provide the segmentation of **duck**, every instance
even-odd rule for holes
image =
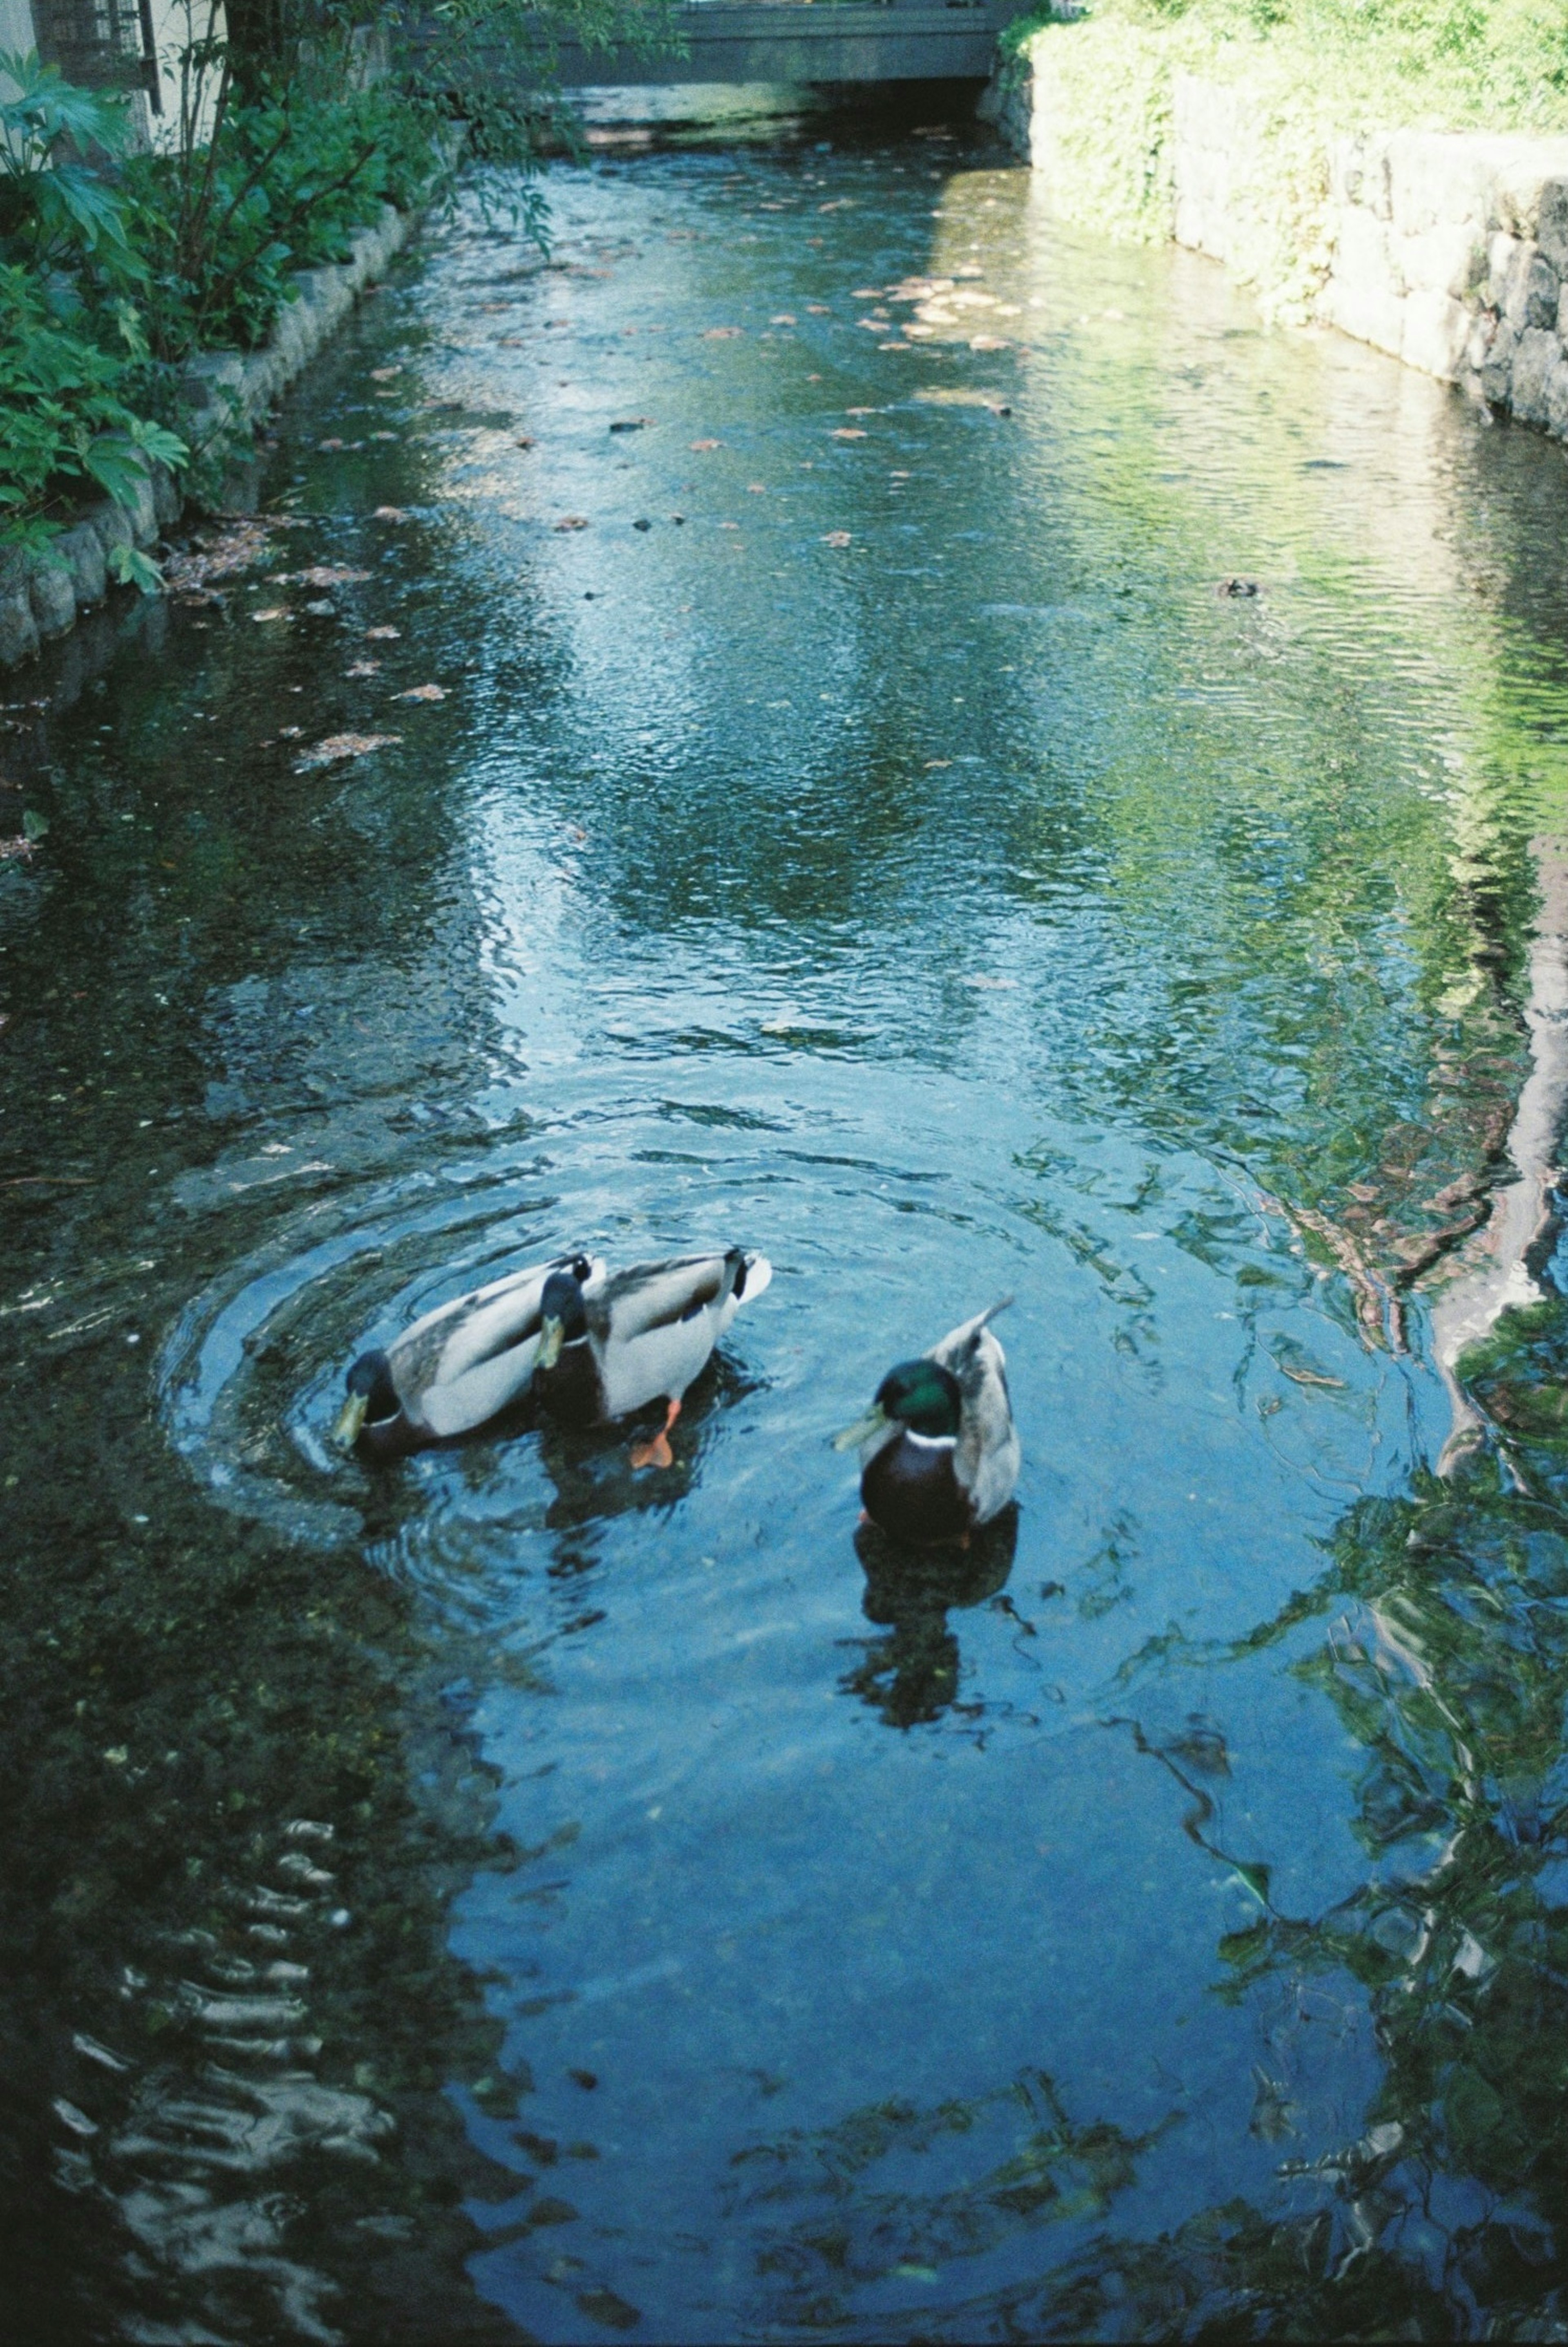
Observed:
[[[975,1531],[999,1516],[1014,1496],[1022,1454],[1012,1415],[1003,1349],[988,1325],[1013,1300],[1007,1296],[956,1327],[921,1357],[898,1363],[881,1379],[869,1411],[833,1439],[835,1450],[861,1450],[861,1495],[866,1517],[895,1539],[919,1545],[968,1541]]]
[[[772,1279],[771,1264],[760,1254],[731,1246],[728,1250],[635,1264],[595,1284],[579,1279],[575,1265],[559,1268],[545,1282],[541,1298],[541,1331],[533,1386],[543,1407],[568,1426],[582,1427],[620,1419],[659,1399],[667,1405],[661,1432],[630,1451],[633,1469],[669,1469],[674,1462],[669,1437],[682,1407],[683,1397],[742,1307],[763,1293]]]
[[[533,1379],[539,1346],[542,1303],[552,1278],[569,1277],[580,1294],[590,1294],[605,1279],[606,1266],[598,1257],[562,1254],[456,1297],[416,1320],[388,1347],[362,1352],[347,1371],[348,1397],[333,1430],[340,1450],[391,1460],[475,1430],[524,1395]]]

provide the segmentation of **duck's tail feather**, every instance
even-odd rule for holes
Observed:
[[[736,1303],[749,1302],[765,1291],[773,1279],[773,1267],[766,1256],[755,1252],[743,1252],[733,1292]]]
[[[979,1358],[983,1337],[988,1337],[988,1324],[1009,1306],[1014,1299],[1010,1296],[1001,1298],[983,1311],[952,1329],[929,1349],[928,1357],[937,1360],[943,1366],[961,1375],[965,1364]],[[1000,1354],[999,1341],[991,1337],[989,1341]]]

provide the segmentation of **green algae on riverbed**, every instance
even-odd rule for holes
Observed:
[[[1213,271],[1062,235],[989,150],[848,138],[614,159],[557,174],[554,267],[466,212],[376,301],[285,411],[269,494],[287,522],[257,569],[59,654],[56,703],[7,711],[0,835],[31,807],[49,829],[0,869],[0,1348],[5,1394],[6,2166],[20,2329],[65,2335],[648,2337],[1455,2333],[1556,2320],[1563,1621],[1555,1302],[1499,1330],[1465,1373],[1499,1440],[1438,1481],[1450,1402],[1427,1354],[1427,1282],[1475,1243],[1529,1057],[1527,945],[1565,701],[1561,458],[1351,345],[1265,337]],[[731,1235],[766,1248],[778,1276],[688,1405],[670,1477],[632,1475],[623,1437],[510,1429],[373,1477],[325,1443],[347,1359],[431,1303],[570,1239],[622,1259]],[[1027,1461],[1018,1524],[965,1569],[905,1569],[855,1535],[854,1482],[825,1447],[888,1358],[1010,1289],[1009,1366]],[[922,273],[1015,310],[986,349],[943,329],[913,353],[873,314]]]

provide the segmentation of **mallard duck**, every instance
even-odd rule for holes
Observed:
[[[417,1320],[387,1348],[365,1351],[347,1372],[348,1397],[334,1430],[334,1440],[346,1452],[357,1447],[375,1457],[392,1458],[474,1430],[522,1395],[533,1377],[541,1327],[541,1304],[551,1278],[567,1276],[584,1293],[592,1293],[606,1275],[602,1261],[581,1255],[557,1256],[456,1297]]]
[[[869,1412],[834,1439],[836,1450],[862,1450],[862,1500],[869,1518],[895,1538],[919,1544],[963,1539],[1000,1513],[1012,1497],[1020,1468],[1020,1447],[1012,1417],[1002,1348],[987,1325],[1012,1300],[1006,1298],[951,1331],[923,1357],[897,1364],[882,1380]]]
[[[543,1405],[567,1424],[583,1426],[628,1417],[657,1399],[667,1401],[666,1419],[659,1435],[631,1450],[632,1466],[667,1468],[674,1463],[668,1438],[682,1408],[682,1395],[702,1368],[743,1302],[761,1294],[772,1279],[772,1267],[762,1255],[733,1247],[727,1251],[634,1265],[594,1286],[579,1279],[575,1266],[559,1269],[545,1283],[535,1389]]]

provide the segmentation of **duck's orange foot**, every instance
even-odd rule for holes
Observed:
[[[630,1453],[630,1464],[635,1472],[648,1469],[669,1470],[676,1463],[668,1436],[682,1409],[679,1399],[669,1401],[664,1427],[651,1440],[633,1446]]]

